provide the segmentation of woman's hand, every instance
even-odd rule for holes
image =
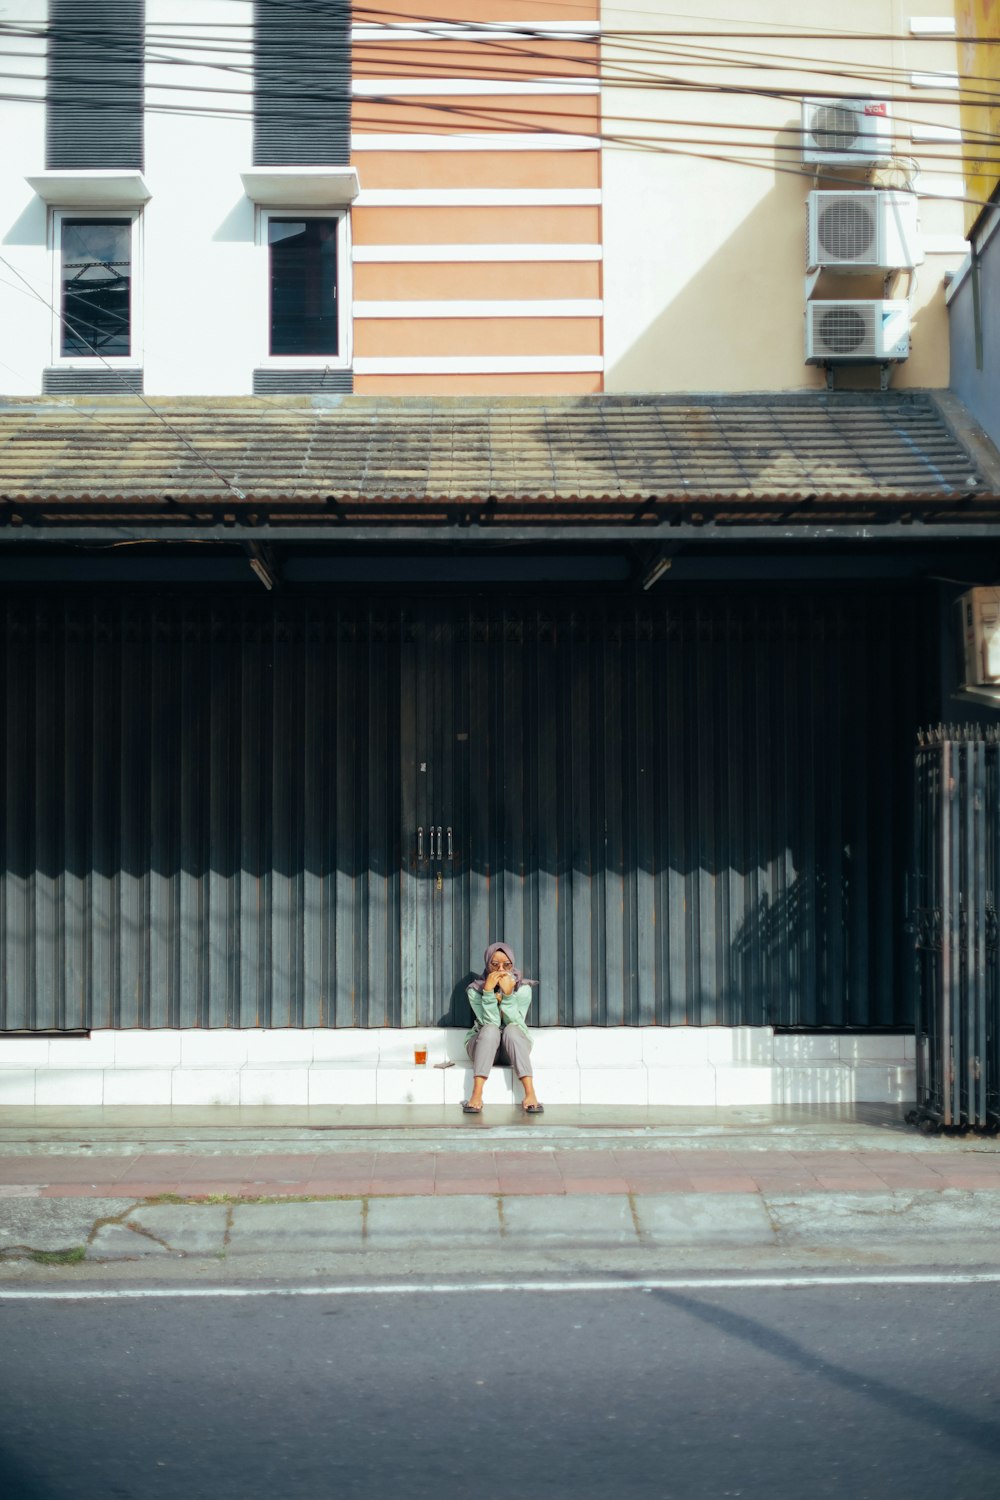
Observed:
[[[515,990],[515,983],[512,975],[508,972],[503,972],[499,970],[491,970],[487,978],[485,989],[495,991],[498,987],[504,996],[509,996]]]

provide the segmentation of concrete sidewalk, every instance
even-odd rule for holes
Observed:
[[[177,1261],[247,1274],[301,1274],[401,1262],[409,1271],[430,1270],[442,1257],[500,1266],[515,1252],[520,1268],[573,1264],[771,1266],[859,1263],[992,1265],[1000,1262],[1000,1142],[982,1137],[926,1138],[904,1125],[901,1111],[889,1106],[613,1112],[613,1120],[554,1109],[541,1118],[455,1119],[451,1112],[358,1110],[319,1122],[303,1111],[199,1111],[33,1110],[0,1114],[0,1282],[42,1272],[77,1279],[102,1266],[155,1265],[158,1276]]]

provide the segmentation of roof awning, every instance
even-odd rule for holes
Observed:
[[[332,208],[349,205],[359,194],[360,186],[357,170],[351,166],[334,167],[279,166],[275,167],[255,167],[240,174],[246,196],[261,207]]]
[[[151,193],[140,171],[100,169],[83,169],[79,170],[49,170],[26,177],[27,184],[50,206],[58,208],[118,209],[139,208],[150,199]]]

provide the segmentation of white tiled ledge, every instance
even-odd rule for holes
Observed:
[[[98,1031],[85,1038],[0,1037],[0,1105],[296,1105],[457,1103],[469,1093],[470,1071],[463,1044],[464,1030],[222,1030]],[[536,1028],[533,1060],[539,1093],[550,1103],[701,1106],[784,1103],[908,1102],[915,1096],[914,1037],[901,1035],[845,1035],[775,1036],[771,1028]],[[486,1096],[499,1102],[513,1096],[509,1069],[495,1069]],[[414,1047],[427,1043],[428,1065],[414,1066]],[[446,1058],[456,1064],[447,1070],[432,1066]]]

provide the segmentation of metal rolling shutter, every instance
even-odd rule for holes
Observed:
[[[50,169],[105,168],[143,168],[143,57],[145,10],[144,0],[50,0],[49,9],[46,166]]]
[[[351,94],[350,5],[338,0],[317,7],[315,0],[255,0],[254,15],[255,90],[254,95],[254,161],[256,165],[346,165],[350,155],[350,100]]]
[[[0,635],[0,1028],[359,1026],[465,1024],[467,973],[489,937],[502,932],[538,983],[534,1025],[902,1026],[912,1018],[913,939],[904,929],[905,872],[910,865],[911,739],[925,714],[933,661],[924,597],[910,588],[731,588],[674,588],[663,602],[610,597],[367,599],[363,589],[284,594],[8,588]],[[414,837],[433,818],[448,830],[440,863],[420,862]],[[408,1009],[412,973],[422,984]]]

